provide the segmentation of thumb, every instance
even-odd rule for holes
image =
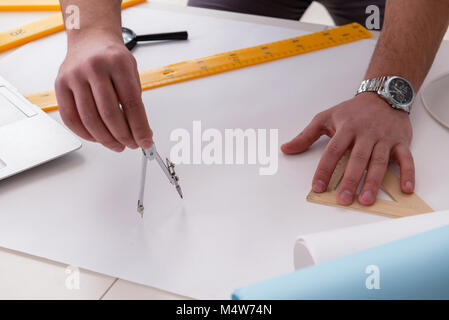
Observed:
[[[296,154],[301,153],[305,151],[317,140],[325,133],[322,126],[322,122],[315,118],[302,132],[289,142],[286,143],[281,146],[281,150],[286,154]]]

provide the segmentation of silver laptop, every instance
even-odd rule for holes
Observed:
[[[11,85],[7,81],[0,77],[0,180],[46,162],[59,157],[80,148],[81,144],[80,140],[72,133],[47,115],[38,107],[32,104],[24,97]]]

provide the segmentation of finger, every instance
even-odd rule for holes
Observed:
[[[413,157],[408,147],[399,143],[393,150],[394,157],[398,163],[400,167],[400,174],[401,188],[404,193],[411,193],[414,191],[415,183],[415,169]]]
[[[59,112],[63,121],[68,128],[80,137],[86,140],[94,142],[95,140],[92,136],[87,130],[82,123],[76,107],[75,101],[72,92],[69,87],[65,85],[60,83],[55,83],[56,95],[59,108]]]
[[[94,138],[98,142],[102,144],[106,147],[117,152],[123,152],[124,146],[115,139],[108,130],[102,120],[97,110],[90,86],[87,82],[77,82],[77,84],[73,86],[74,95],[77,108],[81,120],[83,124],[88,131]]]
[[[361,179],[368,164],[373,148],[374,143],[365,139],[361,139],[356,141],[354,147],[351,152],[350,156],[342,181],[341,181],[337,196],[337,200],[340,205],[349,205],[353,202],[354,196],[356,192]]]
[[[328,185],[331,177],[333,173],[338,162],[344,154],[352,142],[353,138],[352,134],[345,132],[337,132],[328,144],[321,158],[313,179],[312,188],[314,192],[324,192]]]
[[[303,131],[292,140],[286,143],[281,146],[281,150],[286,154],[296,154],[301,153],[305,151],[317,140],[323,135],[327,133],[326,132],[323,127],[324,125],[324,115],[320,114],[315,117]]]
[[[91,85],[93,94],[98,110],[100,116],[109,131],[116,140],[122,144],[134,149],[138,147],[132,135],[124,114],[119,105],[117,96],[111,81],[107,74],[100,78],[98,73],[92,77]]]
[[[367,206],[371,205],[375,202],[377,195],[379,189],[383,180],[388,166],[390,155],[390,148],[387,144],[377,143],[374,147],[371,157],[365,181],[359,196],[358,199],[361,204]]]
[[[142,100],[140,82],[138,79],[138,73],[136,68],[122,68],[119,73],[114,73],[112,76],[114,86],[118,94],[119,100],[121,104],[130,128],[135,141],[142,149],[147,149],[153,145],[153,134],[150,128],[146,114],[144,105]]]

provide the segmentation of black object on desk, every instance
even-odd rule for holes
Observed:
[[[177,32],[163,33],[156,34],[138,35],[135,32],[128,28],[122,27],[122,33],[123,39],[126,46],[130,51],[136,46],[138,42],[151,41],[157,41],[178,40],[188,40],[188,32],[186,31]]]

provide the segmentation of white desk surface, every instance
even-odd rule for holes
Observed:
[[[81,269],[79,279],[79,289],[69,289],[65,286],[68,275],[67,265],[36,257],[7,249],[0,248],[0,299],[184,299],[187,298],[164,291]],[[223,12],[173,5],[151,4],[143,4],[148,7],[174,11],[186,11],[198,14],[203,14],[246,21],[300,29],[312,32],[325,28],[325,26],[286,20]],[[29,23],[49,15],[49,12],[0,12],[0,32],[6,31],[12,28]],[[11,52],[13,50],[0,54],[0,60]]]
[[[81,270],[80,275],[80,288],[72,290],[66,288],[65,283],[68,276],[66,272],[66,265],[35,257],[6,249],[0,249],[0,299],[182,299],[183,297],[159,290],[125,281],[93,272]],[[186,8],[179,6],[170,6],[158,4],[145,4],[145,6],[168,10],[193,12],[199,14],[206,14],[246,21],[295,28],[312,32],[322,29],[326,26],[308,24],[285,20],[230,13],[213,11],[194,8]],[[0,13],[0,32],[35,20],[48,15],[49,13],[41,12],[9,13]],[[0,60],[10,53],[7,52],[0,55]]]

